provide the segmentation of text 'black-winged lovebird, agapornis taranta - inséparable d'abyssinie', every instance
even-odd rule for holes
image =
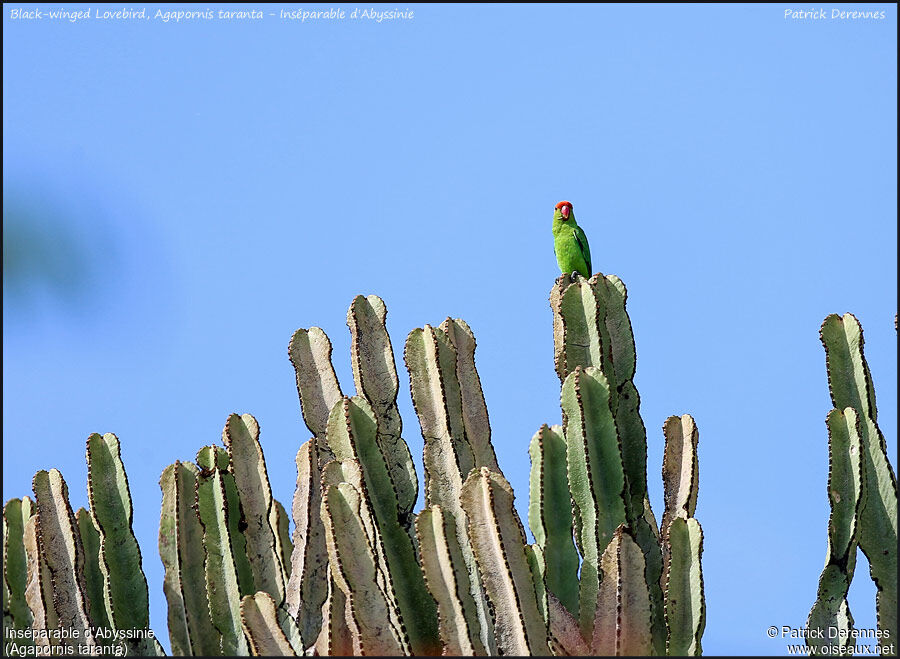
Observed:
[[[574,282],[574,273],[578,272],[586,278],[590,278],[592,273],[590,249],[585,233],[576,221],[573,210],[573,205],[568,201],[560,201],[555,207],[552,229],[554,240],[554,249],[558,264],[563,274],[571,273],[571,277]]]

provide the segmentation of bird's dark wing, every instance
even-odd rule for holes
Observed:
[[[580,226],[576,226],[573,230],[574,237],[589,272],[593,272],[592,268],[590,250],[586,235]]]

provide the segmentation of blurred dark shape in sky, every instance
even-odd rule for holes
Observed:
[[[10,319],[51,308],[55,311],[79,315],[89,309],[95,310],[103,283],[98,274],[116,256],[115,241],[103,210],[85,195],[64,194],[44,182],[21,184],[4,182],[3,199],[3,274],[4,318]]]

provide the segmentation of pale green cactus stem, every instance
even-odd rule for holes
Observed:
[[[459,382],[456,376],[457,352],[444,332],[429,325],[411,331],[406,342],[404,357],[410,376],[411,394],[425,443],[423,450],[426,475],[425,498],[427,506],[438,505],[449,512],[459,509],[458,495],[463,481],[471,469],[476,467],[474,454],[466,436]]]
[[[667,419],[663,426],[665,442],[662,472],[665,505],[661,528],[663,539],[666,537],[669,525],[675,517],[693,517],[696,507],[698,494],[699,472],[697,450],[699,432],[691,415],[686,414],[680,417],[672,416]]]
[[[514,495],[511,487],[503,476],[482,467],[472,471],[463,485],[461,496],[462,506],[468,521],[468,532],[483,581],[484,590],[489,600],[497,649],[499,653],[507,655],[550,655],[548,630],[537,599],[533,578],[526,553],[525,532],[514,511]]]
[[[318,455],[315,438],[302,445],[297,454],[296,461],[298,474],[292,508],[292,513],[295,524],[293,540],[294,549],[291,555],[291,568],[285,604],[286,610],[297,621],[305,648],[312,646],[320,632],[322,623],[322,607],[327,598],[329,573],[324,528],[321,521],[321,471],[318,464]]]
[[[846,314],[842,317],[832,314],[825,319],[820,331],[820,336],[825,348],[829,388],[834,408],[842,411],[851,406],[858,412],[862,455],[863,495],[859,510],[856,532],[859,546],[868,559],[871,577],[876,586],[876,608],[878,628],[892,639],[897,639],[897,567],[898,563],[897,490],[896,476],[888,458],[885,439],[877,423],[877,411],[871,374],[865,358],[862,327],[852,314]]]
[[[33,480],[36,508],[35,524],[36,542],[33,548],[38,555],[35,561],[40,563],[41,595],[42,603],[34,602],[43,612],[37,613],[32,601],[28,603],[35,615],[35,624],[46,623],[48,628],[55,627],[72,630],[73,635],[50,643],[78,652],[78,646],[96,647],[97,643],[92,631],[84,577],[84,554],[75,516],[69,502],[67,486],[60,472],[55,469],[38,471]]]
[[[535,564],[540,569],[543,584],[569,612],[576,616],[579,612],[579,582],[578,578],[579,558],[573,539],[573,520],[570,514],[572,503],[567,474],[567,449],[561,426],[550,427],[545,424],[532,438],[529,450],[531,460],[529,524],[540,552],[535,552]]]
[[[325,603],[322,608],[322,614],[321,631],[314,644],[313,651],[319,656],[355,656],[361,654],[358,645],[354,646],[354,637],[348,621],[352,616],[345,595],[332,578],[330,572],[326,581],[327,590]],[[330,565],[326,562],[326,569]]]
[[[378,590],[381,595],[374,595],[389,600],[388,614],[392,628],[398,631],[403,628],[389,572],[386,567],[387,558],[379,534],[375,517],[370,504],[361,465],[357,459],[332,460],[322,467],[321,492],[325,492],[333,485],[347,483],[361,493],[357,514],[365,534],[367,543],[375,553],[377,567],[375,581],[367,586]],[[314,645],[319,654],[342,655],[356,655],[362,652],[359,628],[354,619],[349,597],[335,579],[333,572],[329,572],[328,586],[326,602],[322,609],[322,633]],[[407,637],[399,631],[398,636],[406,642]],[[330,558],[325,567],[331,567]]]
[[[273,499],[272,525],[276,532],[276,539],[283,569],[286,579],[289,579],[291,568],[291,558],[293,550],[293,544],[290,531],[290,518],[283,504],[276,499]]]
[[[317,327],[307,329],[298,329],[293,335],[288,347],[289,358],[295,370],[297,388],[304,422],[317,440],[317,449],[327,454],[328,450],[325,435],[328,417],[332,408],[342,397],[341,389],[331,361],[332,345],[324,331]],[[331,457],[323,454],[318,456],[319,467]]]
[[[296,646],[300,641],[299,632],[290,617],[276,605],[271,596],[262,590],[251,596],[245,596],[241,603],[241,620],[245,635],[248,637],[252,654],[258,656],[294,656],[303,655],[302,646]],[[288,633],[283,627],[288,626]]]
[[[242,532],[246,540],[246,551],[256,591],[267,592],[279,606],[284,599],[286,580],[284,570],[274,502],[268,478],[263,452],[259,442],[259,425],[253,416],[232,414],[228,417],[223,433],[223,441],[229,453],[229,471],[232,475],[239,494],[244,523]]]
[[[485,467],[502,475],[491,440],[491,433],[488,412],[474,358],[476,343],[474,334],[468,324],[463,319],[447,317],[439,328],[445,334],[456,351],[456,374],[460,388],[462,416],[467,440],[472,449],[476,467]]]
[[[402,422],[396,402],[399,384],[393,350],[386,326],[387,309],[382,299],[374,295],[365,297],[358,295],[352,302],[347,314],[347,323],[351,333],[351,364],[357,395],[364,397],[371,405],[376,417],[378,428],[377,441],[386,461],[393,486],[397,494],[398,518],[402,525],[410,528],[412,521],[411,513],[418,495],[418,480],[409,447],[402,438]]]
[[[329,565],[334,579],[347,598],[351,615],[348,621],[363,654],[391,656],[409,654],[409,647],[405,633],[397,625],[391,610],[394,606],[391,597],[376,584],[379,560],[363,525],[360,509],[362,494],[349,483],[343,482],[328,486],[323,495],[322,508],[322,517],[326,531],[326,542],[329,554]]]
[[[599,272],[591,281],[578,276],[573,284],[562,278],[551,289],[550,302],[554,317],[554,349],[556,370],[561,382],[578,366],[592,366],[610,373],[610,379],[614,381],[612,362],[613,356],[608,330],[605,324],[607,295],[598,295],[596,286],[591,283],[599,280],[602,276]]]
[[[377,526],[374,537],[380,541],[381,548],[375,548],[376,558],[383,556],[382,571],[387,579],[388,601],[394,601],[412,652],[416,654],[432,654],[440,650],[436,605],[425,585],[424,576],[418,564],[412,539],[398,519],[396,493],[393,488],[385,457],[377,441],[377,422],[374,412],[366,399],[359,397],[345,398],[332,409],[326,434],[328,443],[337,460],[357,460],[362,470],[364,487],[360,493],[371,512]],[[333,561],[333,554],[329,552],[329,561]],[[325,491],[323,477],[323,497]]]
[[[806,642],[813,654],[850,655],[857,641],[849,633],[854,625],[847,598],[856,563],[858,514],[862,499],[863,475],[859,418],[855,410],[849,407],[844,410],[833,409],[826,419],[829,441],[829,471],[827,488],[830,510],[828,526],[826,563],[819,580],[817,599],[810,612],[807,625],[810,630],[820,630],[818,634],[808,636]]]
[[[25,496],[20,499],[15,497],[7,502],[3,510],[3,565],[4,627],[19,630],[25,630],[31,628],[33,616],[26,600],[26,590],[28,583],[28,559],[26,554],[24,540],[25,528],[33,513],[32,500]],[[16,640],[16,647],[21,651],[35,644],[30,638]]]
[[[666,655],[701,655],[701,639],[705,626],[705,601],[701,566],[702,544],[702,530],[698,521],[693,518],[698,498],[699,469],[697,451],[699,432],[693,418],[687,414],[668,418],[663,426],[665,444],[662,472],[665,508],[662,520],[661,540],[664,565],[662,580],[664,599],[664,618],[666,626]]]
[[[665,619],[668,633],[666,650],[668,655],[689,656],[702,654],[701,638],[705,628],[705,599],[701,565],[703,536],[699,522],[694,518],[675,517],[667,530],[668,559],[664,585],[665,605]]]
[[[539,610],[541,615],[549,626],[548,597],[553,594],[548,592],[545,581],[546,563],[542,548],[536,542],[525,546],[526,559],[531,573]]]
[[[94,433],[87,439],[88,493],[92,520],[100,536],[99,566],[104,578],[104,598],[109,622],[113,629],[121,631],[137,630],[139,634],[134,639],[126,638],[129,653],[147,656],[164,654],[156,639],[146,634],[149,629],[149,596],[146,578],[143,572],[140,549],[132,529],[133,512],[127,477],[121,457],[119,439],[112,433],[101,435]]]
[[[307,484],[295,497],[293,511],[296,531],[294,535],[293,578],[287,588],[287,608],[297,619],[306,644],[319,636],[324,613],[328,619],[327,624],[333,626],[337,640],[333,650],[342,652],[351,648],[341,644],[346,636],[345,615],[330,615],[343,609],[340,601],[325,601],[328,596],[343,600],[340,590],[320,580],[317,586],[306,586],[308,576],[327,570],[323,527],[318,515],[321,491],[311,482],[320,476],[322,467],[333,455],[325,437],[329,413],[343,396],[331,360],[332,348],[329,339],[321,329],[315,327],[308,330],[300,329],[293,336],[289,346],[289,357],[294,367],[304,420],[316,439],[316,464],[314,470],[309,456],[302,459],[309,467],[303,477]],[[351,364],[358,393],[368,399],[378,420],[376,440],[385,460],[396,501],[393,513],[412,541],[414,536],[412,508],[417,496],[418,480],[408,447],[401,437],[402,426],[396,402],[399,383],[391,345],[385,325],[387,311],[383,301],[376,296],[357,296],[350,306],[347,319],[351,334]],[[316,640],[316,647],[322,648],[322,644]]]
[[[36,513],[25,522],[23,533],[23,546],[25,551],[27,563],[27,579],[25,593],[26,603],[33,617],[32,629],[56,629],[59,625],[53,603],[53,587],[51,573],[45,557],[41,553],[38,538],[38,521]],[[40,636],[35,639],[35,645],[47,649],[51,644],[48,636]]]
[[[324,529],[320,515],[322,466],[333,457],[326,438],[326,430],[330,411],[343,396],[331,361],[332,347],[327,335],[318,327],[296,330],[287,349],[294,370],[303,419],[315,438],[302,446],[296,457],[298,474],[292,509],[295,526],[290,576],[287,588],[285,607],[296,620],[306,648],[315,644],[321,654],[337,654],[342,652],[341,647],[328,648],[332,636],[339,645],[350,636],[343,613],[345,604],[342,592],[335,587],[331,589]],[[323,612],[328,618],[329,633],[324,638],[324,647],[318,641],[323,623]],[[330,612],[336,608],[341,615],[330,616]],[[329,600],[329,593],[334,593],[333,597],[341,601]]]
[[[228,471],[228,455],[224,449],[216,446],[206,446],[197,453],[197,464],[200,469],[197,480],[197,510],[203,529],[203,546],[206,554],[205,567],[205,581],[211,619],[220,636],[218,655],[229,655],[248,654],[248,645],[240,622],[240,601],[242,596],[241,575],[245,583],[252,583],[252,574],[247,560],[243,537],[238,527],[240,520],[240,505],[232,476]]]
[[[592,633],[591,651],[597,656],[645,656],[650,654],[652,646],[651,627],[651,609],[650,594],[645,575],[645,564],[643,552],[623,524],[616,530],[601,558],[600,567],[603,577],[601,581]]]
[[[579,600],[579,620],[584,638],[591,638],[601,577],[600,558],[619,525],[625,522],[626,491],[620,444],[609,402],[609,384],[603,372],[596,368],[577,366],[567,377],[563,384],[561,398],[567,454],[569,486],[575,510],[575,539],[583,558],[580,577]]]
[[[434,505],[417,514],[416,527],[419,550],[428,588],[437,603],[440,635],[445,654],[456,656],[486,655],[485,649],[478,634],[473,632],[473,617],[476,607],[469,585],[469,575],[456,534],[456,521],[452,516],[444,515],[439,505]]]
[[[213,656],[221,653],[221,636],[212,623],[206,583],[204,539],[204,530],[195,507],[199,470],[193,463],[177,461],[165,469],[160,478],[162,497],[159,543],[160,556],[165,569],[163,589],[168,605],[168,628],[172,654],[180,656]]]
[[[424,441],[423,458],[425,469],[425,506],[439,506],[444,517],[453,522],[452,533],[445,538],[451,544],[450,557],[460,557],[464,564],[445,574],[453,574],[455,583],[437,583],[443,572],[432,572],[429,576],[433,592],[459,587],[469,594],[460,601],[466,622],[464,629],[469,635],[469,642],[477,653],[493,653],[494,647],[490,618],[481,585],[481,579],[468,535],[466,520],[460,504],[460,495],[463,482],[470,471],[478,466],[475,453],[466,433],[466,417],[478,414],[474,409],[466,414],[458,374],[459,354],[447,334],[441,329],[426,325],[410,332],[405,345],[404,358],[410,377],[411,394]],[[462,326],[452,325],[459,341],[463,338]],[[481,448],[479,456],[490,461],[493,454]],[[441,614],[445,621],[453,618],[455,613],[448,611]],[[469,394],[469,405],[477,398],[476,394]],[[448,601],[435,593],[438,603]]]

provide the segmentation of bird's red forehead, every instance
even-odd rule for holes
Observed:
[[[571,202],[567,201],[563,200],[565,201],[560,201],[555,207],[556,209],[560,209],[564,206],[568,206],[570,209],[573,208]]]

